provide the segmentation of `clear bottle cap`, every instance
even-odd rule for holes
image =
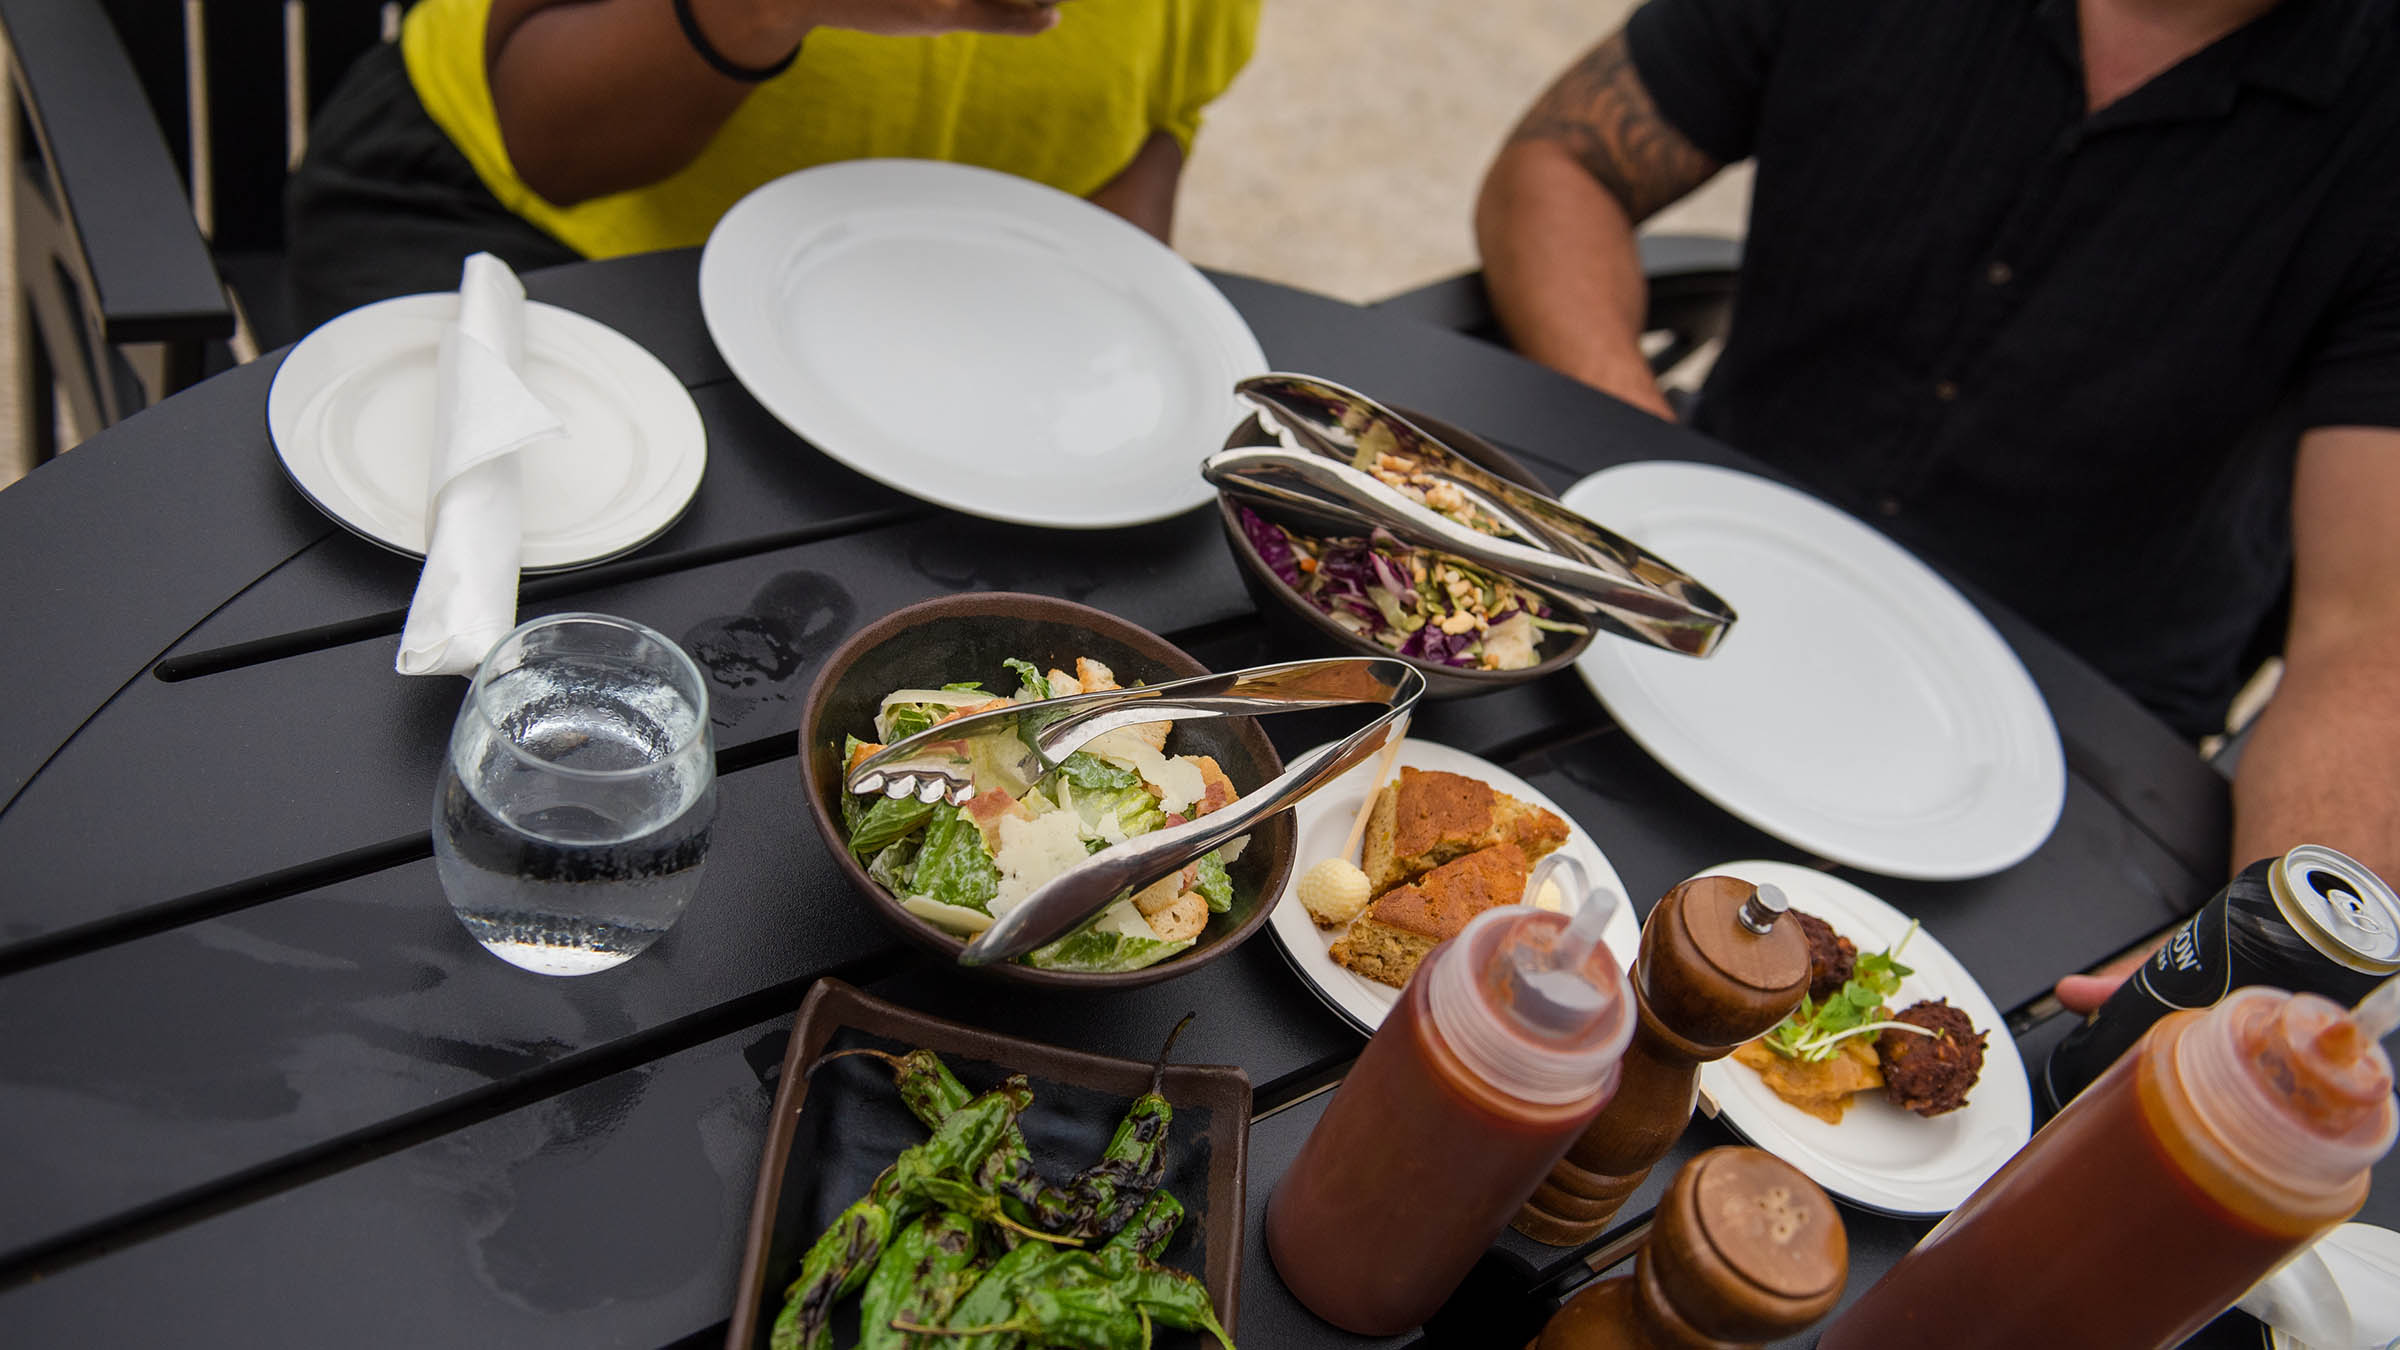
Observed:
[[[2243,1155],[2269,1161],[2294,1184],[2310,1190],[2338,1187],[2381,1159],[2393,1143],[2400,1119],[2393,1102],[2393,1071],[2379,1038],[2400,1026],[2400,977],[2381,985],[2352,1010],[2312,993],[2291,994],[2263,987],[2241,988],[2222,1002],[2180,1044],[2177,1062],[2190,1083],[2195,1108],[2226,1146]]]
[[[1495,1089],[1527,1102],[1555,1106],[1578,1102],[1611,1083],[1632,1031],[1634,1015],[1623,966],[1600,937],[1620,899],[1613,891],[1570,884],[1567,892],[1583,897],[1573,919],[1520,905],[1493,908],[1473,920],[1428,972],[1430,1013],[1444,1040],[1465,1065]],[[1562,881],[1582,882],[1578,866]]]

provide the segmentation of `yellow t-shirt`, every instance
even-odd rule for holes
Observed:
[[[1032,37],[953,34],[927,38],[889,38],[827,28],[812,32],[792,68],[754,90],[695,161],[659,183],[560,209],[526,187],[512,168],[498,128],[482,56],[490,0],[420,0],[406,16],[401,43],[412,84],[434,122],[457,144],[499,202],[589,257],[701,244],[719,217],[749,191],[785,173],[817,164],[867,157],[944,159],[1008,172],[1085,196],[1119,173],[1153,131],[1167,131],[1188,149],[1204,106],[1224,90],[1249,57],[1260,0],[1067,0],[1053,29]]]

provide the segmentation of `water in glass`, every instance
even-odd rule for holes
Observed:
[[[714,810],[713,752],[698,675],[665,638],[621,621],[619,631],[506,640],[480,674],[457,723],[434,808],[434,847],[442,882],[459,919],[486,948],[516,965],[545,974],[572,975],[607,969],[643,951],[672,925],[698,888]],[[598,652],[578,648],[627,641],[626,629],[665,650]]]

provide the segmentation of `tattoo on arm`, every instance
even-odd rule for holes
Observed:
[[[1512,133],[1511,142],[1550,141],[1560,145],[1623,206],[1636,224],[1702,184],[1722,166],[1692,144],[1663,117],[1640,81],[1622,31],[1607,39],[1567,70],[1539,99]]]

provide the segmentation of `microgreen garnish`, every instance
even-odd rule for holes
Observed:
[[[1876,1014],[1898,990],[1902,979],[1915,972],[1896,959],[1919,927],[1913,920],[1901,939],[1886,951],[1857,957],[1850,980],[1820,1003],[1804,996],[1798,1009],[1764,1037],[1769,1048],[1788,1058],[1814,1062],[1831,1058],[1848,1037],[1901,1027],[1922,1034],[1934,1034],[1910,1023],[1876,1019]]]

